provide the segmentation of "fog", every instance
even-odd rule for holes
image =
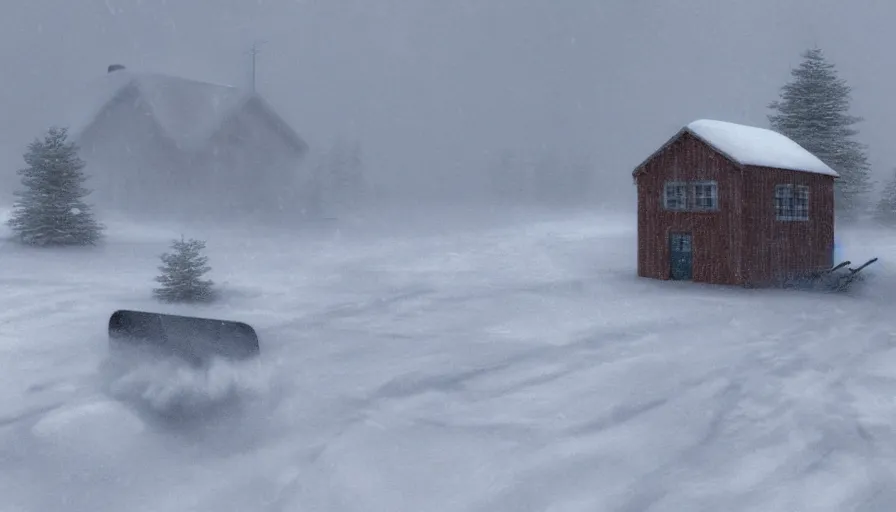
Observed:
[[[597,189],[589,204],[632,210],[635,196],[629,170],[686,122],[706,117],[766,126],[766,109],[805,48],[818,43],[854,88],[854,112],[865,117],[860,136],[869,146],[875,177],[887,175],[896,160],[888,136],[896,127],[887,54],[893,36],[886,25],[896,7],[885,1],[841,2],[830,0],[758,0],[719,2],[715,0],[566,0],[558,3],[539,0],[440,1],[432,0],[282,0],[278,1],[208,0],[177,2],[132,0],[36,1],[7,3],[0,21],[0,62],[4,71],[0,99],[4,120],[0,127],[4,183],[14,185],[24,146],[49,125],[58,122],[74,90],[104,73],[108,64],[242,86],[250,85],[250,46],[260,40],[256,87],[316,152],[324,150],[340,137],[361,142],[365,173],[381,197],[422,202],[468,200],[482,191],[485,171],[507,152],[539,158],[548,153],[590,161]]]
[[[819,45],[854,89],[853,113],[866,118],[859,127],[877,180],[891,176],[896,154],[888,136],[896,131],[890,52],[896,3],[889,0],[27,0],[0,7],[0,361],[0,511],[280,511],[763,510],[892,510],[896,495],[893,304],[896,274],[887,257],[896,247],[896,230],[857,224],[837,226],[836,258],[876,262],[842,295],[638,279],[639,236],[631,170],[685,124],[703,117],[767,127],[767,108],[806,48]],[[92,155],[104,143],[123,172],[90,197],[148,209],[168,206],[150,193],[162,186],[173,211],[146,220],[97,207],[105,242],[94,247],[33,247],[17,242],[9,204],[28,143],[84,105],[78,93],[98,79],[129,76],[108,66],[250,88],[253,44],[258,44],[256,89],[301,138],[278,156],[257,149],[288,147],[261,102],[234,127],[254,152],[212,150],[198,184],[223,197],[187,215],[181,207],[193,201],[195,161],[175,155],[176,169],[157,145],[132,149],[127,134],[164,132],[163,123],[126,112],[127,121],[93,134]],[[261,354],[255,360],[192,369],[175,360],[115,357],[109,339],[121,309],[246,322],[256,332]],[[324,207],[305,231],[236,214],[225,221],[203,208],[237,202],[280,208],[295,156],[308,143],[302,172],[331,167],[362,173],[367,200],[294,191],[301,214],[315,202],[366,206],[343,217]],[[154,293],[174,239],[206,240],[213,303],[163,303]],[[222,97],[199,93],[167,111],[212,127],[216,116],[192,115]],[[83,211],[67,202],[53,208],[83,222]],[[197,274],[205,257],[181,264],[181,274]],[[41,230],[59,232],[61,223],[34,216]],[[685,259],[691,273],[702,254],[689,248]],[[254,179],[260,160],[279,170]],[[780,253],[781,237],[768,241],[768,255]],[[210,138],[223,144],[235,133],[219,130]],[[134,86],[124,104],[147,91]],[[89,175],[102,167],[88,158]]]

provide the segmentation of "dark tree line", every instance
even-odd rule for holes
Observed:
[[[490,196],[504,203],[552,206],[578,206],[586,204],[594,192],[595,180],[595,169],[589,158],[579,156],[563,155],[550,151],[543,151],[527,154],[506,150],[489,168],[487,184]]]

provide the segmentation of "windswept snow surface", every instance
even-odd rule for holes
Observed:
[[[33,511],[501,511],[891,511],[896,498],[896,329],[891,318],[896,285],[887,257],[896,245],[895,235],[870,232],[837,233],[842,252],[854,260],[881,255],[873,280],[852,296],[747,290],[636,279],[634,229],[631,219],[584,215],[423,234],[407,232],[390,236],[314,235],[219,229],[183,233],[207,239],[214,276],[225,292],[222,303],[205,307],[158,306],[149,298],[158,255],[181,230],[113,226],[105,247],[46,252],[3,244],[0,311],[0,510]],[[216,367],[207,375],[160,363],[117,366],[106,361],[106,320],[113,310],[123,306],[247,320],[259,330],[264,356],[254,364]]]

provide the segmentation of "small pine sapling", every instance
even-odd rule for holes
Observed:
[[[162,286],[153,290],[154,297],[164,302],[212,302],[215,298],[215,293],[213,289],[213,281],[201,279],[212,268],[208,266],[208,257],[201,255],[205,247],[205,242],[193,239],[186,240],[182,239],[172,241],[172,252],[163,254],[161,258],[163,265],[158,267],[162,273],[154,279]]]

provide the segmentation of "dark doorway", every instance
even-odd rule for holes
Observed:
[[[692,280],[693,257],[692,246],[692,237],[690,233],[670,233],[670,260],[671,268],[670,277],[674,280]]]

